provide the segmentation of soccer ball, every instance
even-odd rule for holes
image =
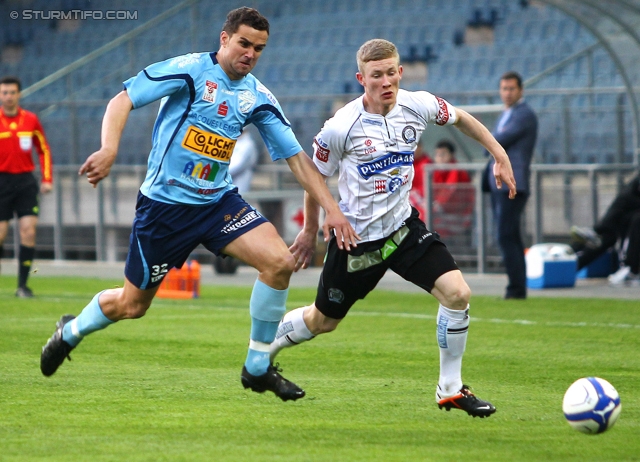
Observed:
[[[601,433],[612,427],[618,418],[621,411],[620,399],[617,391],[608,381],[597,377],[586,377],[575,381],[566,391],[563,401],[563,412],[569,424],[575,429],[584,433],[591,434]]]

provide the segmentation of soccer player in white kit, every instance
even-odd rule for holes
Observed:
[[[314,141],[314,163],[326,178],[339,169],[340,208],[363,241],[349,250],[338,248],[335,236],[330,240],[315,302],[287,313],[281,322],[270,352],[272,361],[282,348],[293,346],[335,329],[353,304],[373,290],[388,268],[429,292],[440,302],[437,320],[437,339],[440,350],[440,374],[435,400],[440,408],[462,410],[475,417],[486,417],[496,412],[493,405],[476,397],[461,380],[461,367],[468,331],[470,290],[453,258],[437,234],[429,231],[409,203],[409,194],[414,174],[413,155],[421,135],[429,124],[453,125],[485,147],[496,160],[494,171],[497,186],[507,185],[511,199],[515,197],[516,185],[509,159],[505,151],[486,128],[468,113],[425,91],[412,92],[398,89],[403,72],[395,44],[381,39],[373,39],[363,44],[357,53],[358,71],[356,76],[365,94],[348,103],[326,122]],[[296,270],[308,267],[315,248],[319,223],[319,204],[305,193],[305,224],[290,249],[297,259]]]

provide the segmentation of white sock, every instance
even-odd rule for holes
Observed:
[[[314,335],[310,332],[305,323],[303,318],[304,312],[308,307],[302,307],[293,310],[285,314],[279,324],[275,339],[270,346],[270,358],[272,362],[280,350],[313,339]]]
[[[440,371],[439,384],[441,396],[451,396],[457,393],[462,387],[461,371],[462,361],[462,357],[465,350],[469,324],[468,305],[466,310],[452,310],[440,304],[437,319],[437,338],[440,351]]]

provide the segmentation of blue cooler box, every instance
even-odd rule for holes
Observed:
[[[532,246],[526,254],[527,287],[531,289],[574,287],[576,279],[577,258],[570,246],[563,244],[549,243],[547,244],[537,244]]]

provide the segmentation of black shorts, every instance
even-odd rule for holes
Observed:
[[[362,299],[374,289],[389,268],[405,279],[430,292],[435,282],[441,275],[459,268],[437,233],[429,231],[418,217],[418,213],[414,208],[412,213],[399,230],[389,237],[360,244],[349,252],[339,249],[334,238],[330,241],[318,288],[315,304],[319,311],[326,316],[336,319],[342,319],[357,300]]]
[[[0,221],[7,221],[13,218],[14,212],[18,214],[18,218],[29,215],[39,216],[39,204],[38,200],[39,186],[37,181],[32,173],[23,173],[19,174],[5,173],[0,173]]]

